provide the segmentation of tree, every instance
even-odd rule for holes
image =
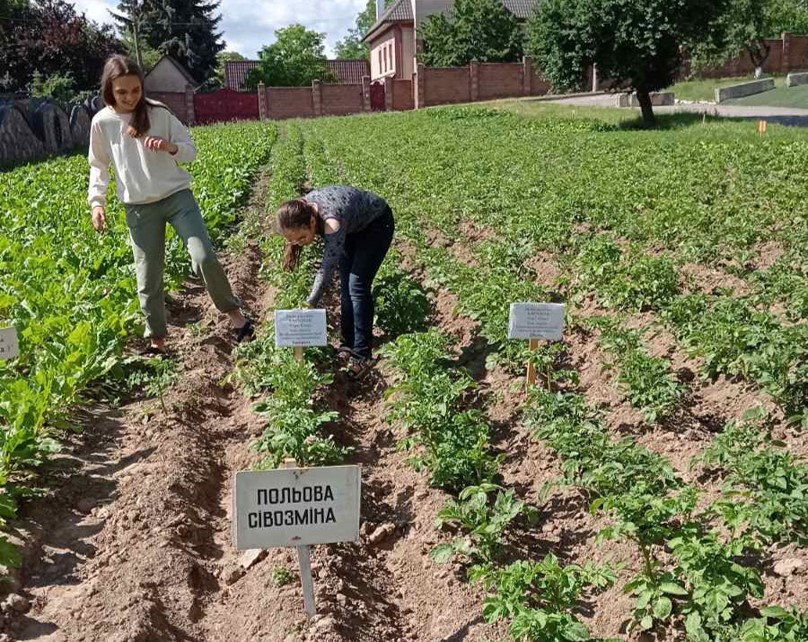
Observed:
[[[224,51],[217,54],[217,67],[214,75],[210,77],[203,87],[204,91],[213,91],[221,88],[225,86],[225,63],[233,61],[244,61],[248,59],[238,52],[232,51]]]
[[[324,44],[325,34],[307,30],[303,25],[295,24],[275,31],[276,41],[260,50],[260,66],[249,72],[245,81],[246,87],[253,89],[261,82],[268,86],[283,86],[290,87],[311,85],[313,80],[317,79],[327,82],[337,80],[328,66],[324,52]]]
[[[610,79],[615,86],[628,85],[635,91],[641,107],[643,120],[648,127],[656,124],[649,93],[666,88],[675,81],[685,49],[706,41],[715,22],[721,16],[726,0],[569,0],[545,0],[537,6],[537,12],[529,27],[528,51],[537,59],[544,75],[559,89],[579,88],[589,66],[596,63],[601,77]]]
[[[143,43],[151,50],[170,55],[183,65],[195,79],[202,81],[214,74],[217,64],[217,55],[225,46],[221,39],[221,32],[217,31],[222,16],[216,13],[220,2],[206,2],[202,0],[120,0],[117,13],[111,11],[123,36],[132,42],[135,55],[141,64],[145,63],[140,48]]]
[[[7,21],[0,36],[0,68],[5,72],[3,82],[10,91],[28,91],[37,71],[44,78],[62,76],[71,77],[77,90],[97,88],[106,58],[123,50],[110,27],[101,27],[90,21],[82,14],[77,14],[73,5],[63,0],[37,0],[31,3],[9,2],[4,10],[10,11],[15,20]]]
[[[517,18],[505,8],[501,0],[456,0],[452,9],[447,13],[432,14],[421,27],[421,35],[424,42],[423,63],[429,66],[463,66],[474,60],[481,62],[515,62],[523,56],[524,32]]]
[[[783,32],[800,33],[808,33],[808,3],[804,0],[729,0],[722,14],[716,22],[709,38],[693,51],[693,62],[696,69],[719,65],[746,52],[754,65],[756,78],[762,76],[764,65],[769,56],[771,47],[767,42],[768,38],[780,37]]]
[[[335,53],[338,59],[367,59],[370,54],[368,46],[363,40],[377,20],[375,0],[368,0],[366,7],[357,17],[354,28],[349,30],[348,35],[344,38],[336,43],[335,48]],[[386,9],[396,0],[386,0],[385,5]]]

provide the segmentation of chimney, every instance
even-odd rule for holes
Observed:
[[[376,20],[380,19],[383,14],[385,10],[385,0],[376,0]]]

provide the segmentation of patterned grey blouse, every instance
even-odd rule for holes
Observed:
[[[304,196],[305,200],[317,204],[320,218],[324,221],[330,218],[339,221],[340,229],[334,234],[324,234],[324,255],[307,302],[312,307],[316,306],[330,283],[344,253],[346,235],[363,231],[367,226],[386,212],[389,206],[384,199],[373,193],[345,185],[330,185],[312,191]]]

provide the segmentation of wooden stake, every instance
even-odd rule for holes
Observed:
[[[316,608],[313,584],[309,546],[297,546],[296,549],[299,561],[302,589],[303,589],[304,607],[308,618],[313,619],[316,615]],[[296,462],[292,459],[284,459],[283,468],[293,468],[297,467]],[[295,347],[295,359],[302,360],[303,351],[302,347]]]
[[[762,136],[766,133],[767,125],[767,121],[765,120],[760,120],[758,126],[758,131],[760,136]]]
[[[527,368],[527,381],[528,385],[535,385],[537,378],[537,374],[535,365],[533,361],[529,361]],[[536,351],[539,346],[539,339],[529,339],[529,349],[532,351]]]
[[[295,360],[299,361],[303,361],[304,355],[304,348],[299,346],[298,347],[294,347],[294,356]]]

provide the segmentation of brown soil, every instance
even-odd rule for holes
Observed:
[[[172,308],[172,344],[177,353],[178,380],[165,395],[166,413],[156,400],[141,400],[116,408],[98,405],[76,414],[84,432],[69,437],[63,453],[46,469],[50,496],[29,503],[18,526],[26,561],[10,589],[31,601],[25,614],[6,613],[0,639],[57,642],[157,642],[168,641],[231,642],[478,642],[508,637],[504,626],[486,624],[482,618],[483,590],[466,582],[464,567],[436,565],[430,558],[431,548],[451,535],[434,530],[434,520],[449,496],[430,487],[424,474],[415,472],[397,446],[403,435],[389,420],[384,394],[393,377],[383,362],[361,386],[338,375],[322,401],[342,416],[333,428],[336,441],[355,449],[348,462],[362,466],[362,524],[359,542],[313,547],[312,556],[319,616],[313,623],[304,618],[296,556],[292,550],[276,549],[244,569],[244,556],[232,547],[230,532],[231,478],[236,471],[249,468],[260,458],[249,446],[264,428],[242,391],[227,380],[234,367],[226,325],[200,288],[188,286]],[[603,562],[623,565],[614,588],[588,598],[579,614],[594,636],[639,640],[624,633],[634,602],[621,588],[639,568],[639,551],[627,540],[598,542],[597,534],[608,524],[608,517],[589,513],[589,500],[578,488],[563,486],[560,462],[546,446],[534,440],[520,420],[525,397],[522,377],[485,365],[489,349],[473,321],[457,313],[457,296],[444,290],[435,294],[436,324],[456,339],[458,364],[468,369],[480,384],[475,399],[490,417],[494,447],[504,455],[503,483],[541,511],[537,529],[519,531],[507,545],[510,557],[538,561],[551,551],[565,563]],[[761,396],[744,384],[720,380],[714,383],[689,380],[693,401],[679,424],[652,427],[622,399],[593,335],[574,329],[568,336],[571,363],[578,371],[589,402],[605,408],[608,427],[618,435],[632,433],[639,442],[669,457],[686,480],[697,481],[688,464],[711,441],[713,430]],[[808,560],[803,549],[794,546],[777,549],[761,562],[767,586],[765,602],[803,605],[808,601]],[[258,318],[266,318],[274,294],[256,278],[261,253],[252,245],[224,258],[229,275]],[[679,352],[672,336],[660,330],[648,343],[653,354],[670,358],[676,369],[698,372],[698,363]],[[776,563],[797,558],[806,563],[785,578],[776,574]],[[777,432],[806,453],[806,437],[781,425]],[[420,278],[410,245],[398,244],[405,263]],[[531,268],[553,281],[546,257]],[[721,482],[712,479],[704,485],[705,496],[714,497]],[[291,571],[291,583],[279,582],[283,568]],[[251,215],[264,211],[262,202],[254,202]]]

